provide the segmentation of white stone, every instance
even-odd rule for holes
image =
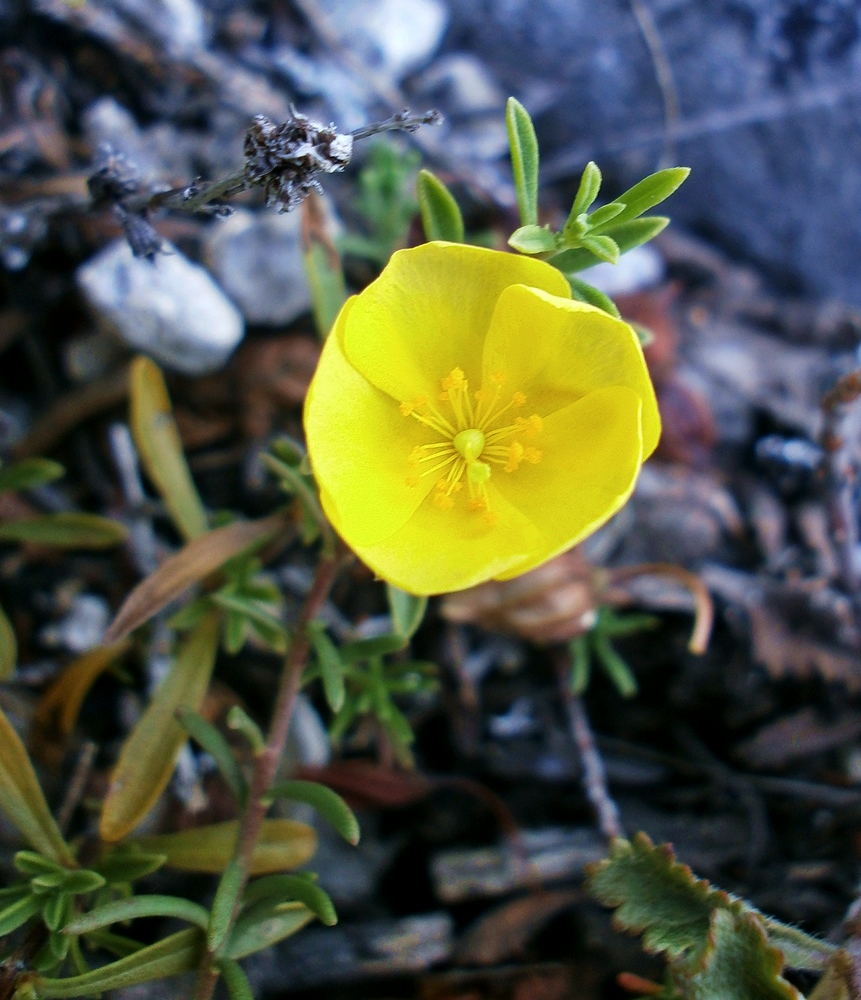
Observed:
[[[283,214],[268,211],[259,214],[240,210],[224,221],[216,222],[210,227],[206,247],[206,259],[219,283],[240,309],[248,323],[275,326],[287,325],[311,308],[311,299],[304,268],[301,241],[301,217],[299,211]]]
[[[79,288],[91,309],[112,327],[131,348],[149,355],[166,368],[189,375],[207,374],[220,369],[242,339],[244,331],[242,316],[204,268],[194,263],[170,246],[152,262],[134,257],[125,241],[117,240],[79,268],[76,276]]]
[[[617,264],[600,263],[581,272],[578,277],[610,296],[633,293],[656,285],[664,278],[664,261],[659,252],[653,247],[645,245],[634,248],[623,255]]]

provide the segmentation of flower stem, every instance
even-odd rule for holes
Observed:
[[[233,917],[235,919],[244,886],[248,880],[253,852],[259,837],[265,815],[270,804],[266,796],[274,782],[287,737],[290,721],[310,648],[309,624],[318,616],[327,599],[334,581],[349,555],[343,544],[339,543],[333,555],[321,559],[312,585],[302,606],[282,671],[277,697],[266,744],[256,756],[247,804],[241,819],[234,855],[241,872],[241,882]],[[194,1000],[211,1000],[218,977],[217,956],[208,950],[202,959],[194,992]]]

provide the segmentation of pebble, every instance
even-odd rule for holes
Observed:
[[[48,646],[60,647],[74,653],[83,653],[100,645],[111,617],[110,607],[104,598],[96,594],[80,593],[72,598],[67,613],[58,621],[50,624],[41,630],[40,640]]]
[[[235,212],[231,217],[210,227],[206,247],[206,257],[218,282],[240,309],[248,323],[270,326],[285,326],[311,309],[311,300],[304,268],[301,241],[301,218],[298,212],[279,214],[268,212],[258,214],[244,210]]]
[[[92,311],[113,328],[130,348],[147,354],[166,368],[191,376],[211,373],[221,368],[242,339],[244,330],[241,314],[204,269],[167,244],[167,253],[159,255],[154,263],[133,256],[125,241],[117,240],[79,268],[76,279],[82,294]]]
[[[606,263],[602,262],[581,272],[578,277],[610,296],[632,293],[656,286],[664,278],[664,263],[661,254],[652,246],[646,245],[634,248],[623,255],[617,264]]]

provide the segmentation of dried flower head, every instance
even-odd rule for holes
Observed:
[[[297,207],[310,191],[322,192],[316,174],[343,171],[352,157],[353,135],[338,133],[333,123],[327,126],[312,120],[291,108],[292,119],[278,125],[264,115],[258,115],[245,137],[245,175],[249,185],[261,185],[265,191],[268,205],[275,207],[277,212],[287,212]]]

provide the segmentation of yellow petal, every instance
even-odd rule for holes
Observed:
[[[483,342],[500,293],[509,285],[520,283],[536,287],[558,296],[570,296],[568,283],[556,269],[540,260],[466,245],[435,242],[395,253],[380,276],[357,297],[342,330],[343,350],[349,362],[370,382],[399,401],[425,394],[432,399],[439,390],[439,381],[459,366],[478,389]]]
[[[499,580],[516,576],[571,547],[595,530],[623,506],[633,490],[642,459],[641,401],[633,390],[625,387],[612,387],[597,390],[545,418],[540,439],[542,458],[537,465],[522,465],[515,473],[494,475],[498,488],[513,506],[541,527],[543,537],[538,548],[519,564],[498,574]]]
[[[463,589],[494,577],[524,561],[542,542],[540,532],[527,518],[494,489],[492,481],[488,486],[490,508],[497,521],[492,526],[485,522],[481,513],[469,509],[462,493],[453,508],[443,511],[435,508],[430,496],[398,532],[379,545],[358,548],[357,553],[379,576],[413,594],[430,595]]]
[[[642,402],[643,458],[654,452],[660,435],[660,419],[655,396],[638,338],[629,325],[590,305],[554,296],[535,288],[511,286],[500,295],[485,344],[483,367],[486,380],[495,370],[508,373],[511,386],[527,395],[527,409],[545,415],[597,389],[613,386],[626,386],[635,392]]]
[[[408,459],[413,446],[427,442],[431,436],[417,421],[402,416],[395,402],[368,382],[346,361],[340,347],[338,332],[357,301],[354,297],[346,303],[331,334],[326,342],[306,399],[305,410],[305,431],[315,476],[320,487],[324,508],[334,527],[352,547],[375,544],[397,531],[410,517],[434,485],[435,476],[425,477],[416,487],[406,485],[410,470]]]

